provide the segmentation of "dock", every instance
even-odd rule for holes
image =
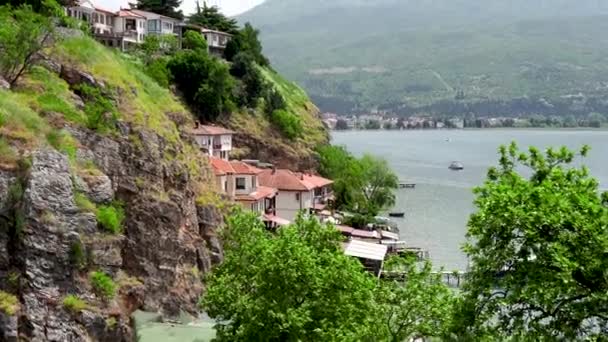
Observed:
[[[433,272],[432,275],[439,275],[442,282],[449,287],[454,288],[460,288],[464,284],[467,274],[466,272],[450,272],[443,271],[439,272]],[[402,271],[382,271],[380,277],[384,279],[390,280],[405,281],[407,280],[407,273]]]

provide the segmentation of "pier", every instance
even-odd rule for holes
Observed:
[[[443,283],[452,288],[460,288],[464,284],[467,274],[466,272],[450,272],[442,271],[440,272],[433,272],[430,274],[436,275],[440,275],[440,278]],[[379,277],[390,280],[407,281],[407,272],[401,271],[382,271]]]

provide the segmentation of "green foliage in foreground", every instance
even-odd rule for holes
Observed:
[[[365,155],[359,159],[351,155],[343,146],[321,146],[318,150],[320,161],[319,171],[324,176],[334,180],[334,191],[336,198],[336,205],[338,209],[351,210],[366,216],[375,216],[383,210],[390,208],[395,202],[394,190],[398,188],[398,178],[390,168],[385,160],[369,155]]]
[[[454,330],[458,336],[486,336],[501,340],[510,335],[515,339],[546,340],[576,340],[605,337],[608,330],[608,257],[608,194],[599,192],[597,181],[589,176],[588,169],[572,166],[576,154],[563,147],[559,150],[549,149],[544,153],[532,147],[528,153],[521,153],[513,143],[510,147],[500,147],[500,166],[490,169],[486,183],[475,190],[477,211],[469,220],[468,241],[464,249],[471,259],[472,267],[463,292],[463,300],[458,311]],[[518,173],[523,167],[532,171],[529,178]],[[579,155],[586,156],[589,149],[584,146]]]
[[[89,274],[89,279],[95,293],[103,299],[106,300],[112,299],[115,295],[117,286],[110,276],[103,272],[99,271],[94,271]]]
[[[260,220],[252,214],[240,214],[229,217],[227,229],[223,232],[225,245],[225,261],[212,274],[208,280],[208,290],[201,302],[203,309],[220,322],[216,327],[220,341],[334,341],[389,340],[391,335],[398,341],[417,336],[437,336],[442,331],[434,328],[450,317],[444,314],[450,311],[451,295],[444,285],[432,281],[429,266],[418,271],[410,261],[401,264],[408,272],[409,283],[402,291],[400,283],[380,282],[365,271],[357,259],[345,256],[341,246],[342,238],[339,232],[330,226],[321,225],[316,219],[298,218],[293,225],[280,229],[276,234],[268,232]]]

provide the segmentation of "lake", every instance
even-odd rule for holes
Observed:
[[[532,145],[541,148],[565,145],[578,151],[585,143],[593,148],[588,157],[582,161],[601,184],[602,189],[608,188],[608,131],[562,130],[439,130],[417,131],[349,131],[332,133],[332,144],[346,146],[355,156],[367,153],[386,158],[402,182],[418,184],[415,189],[399,189],[397,195],[397,201],[394,211],[405,211],[405,219],[395,219],[399,224],[401,236],[409,245],[428,249],[435,267],[444,267],[448,271],[467,269],[467,259],[460,249],[465,240],[466,226],[469,216],[474,210],[472,189],[483,183],[488,168],[498,163],[498,146],[516,141],[522,149]],[[462,171],[452,171],[447,168],[452,161],[461,161],[466,168]]]

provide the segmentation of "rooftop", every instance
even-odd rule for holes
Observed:
[[[214,157],[210,157],[210,161],[216,175],[219,176],[229,174],[252,175],[260,174],[263,170],[259,169],[255,167],[240,161],[228,161],[220,158]]]
[[[276,188],[280,190],[295,191],[308,191],[328,185],[332,184],[333,181],[321,177],[308,174],[292,172],[292,171],[285,169],[268,169],[262,171],[259,175],[260,184]]]
[[[245,195],[236,195],[234,200],[241,201],[252,202],[256,202],[262,199],[267,198],[272,198],[276,196],[278,192],[278,189],[262,186],[258,186],[255,192]]]
[[[383,261],[386,255],[387,251],[387,246],[379,244],[370,243],[357,240],[351,240],[346,246],[345,250],[345,254],[351,256],[372,260]]]
[[[227,129],[219,126],[209,125],[202,125],[197,123],[194,129],[192,131],[191,129],[191,134],[196,135],[210,135],[214,136],[221,135],[232,135],[236,133],[236,132]]]
[[[120,17],[128,17],[139,18],[143,19],[146,18],[142,16],[127,9],[122,9],[116,13]]]

